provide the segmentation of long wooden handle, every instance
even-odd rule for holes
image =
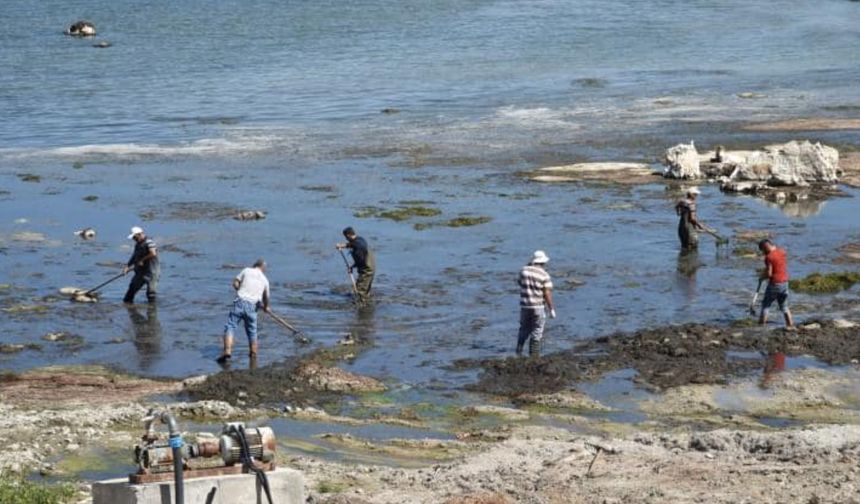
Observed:
[[[276,321],[291,331],[295,334],[299,334],[301,332],[294,327],[281,317],[274,313],[270,311],[266,312]]]
[[[340,253],[347,268],[347,272],[350,279],[354,295],[358,294],[356,282],[351,270],[349,263],[342,249],[338,249]]]
[[[122,277],[127,273],[124,272],[119,274],[91,289],[90,289],[83,293],[84,296],[88,295],[107,285],[112,282]]]

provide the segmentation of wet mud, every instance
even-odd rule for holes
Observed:
[[[601,337],[566,350],[537,358],[465,359],[454,362],[453,369],[482,369],[476,382],[466,385],[468,390],[498,395],[517,397],[524,394],[556,392],[575,385],[580,382],[594,380],[611,371],[630,368],[638,374],[634,380],[640,387],[659,390],[690,384],[724,384],[734,377],[747,375],[762,369],[767,354],[782,352],[790,356],[809,355],[831,365],[856,364],[860,359],[860,327],[848,327],[833,321],[808,322],[797,331],[765,330],[758,327],[736,327],[693,324],[663,327]],[[735,358],[732,351],[757,351],[763,354],[761,358]]]
[[[303,357],[290,358],[259,368],[226,370],[209,376],[204,380],[192,384],[185,390],[193,400],[218,400],[241,406],[274,405],[321,405],[337,401],[344,394],[385,391],[386,387],[378,380],[346,371],[331,364],[335,361],[352,357],[366,347],[366,342],[358,341],[347,347],[341,347],[322,349]]]

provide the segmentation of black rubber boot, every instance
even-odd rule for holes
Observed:
[[[529,357],[540,357],[541,344],[542,342],[540,340],[530,339],[529,344]]]
[[[518,341],[517,345],[516,346],[516,355],[520,356],[521,355],[522,355],[524,344],[523,342]]]

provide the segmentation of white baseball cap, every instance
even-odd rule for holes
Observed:
[[[140,234],[144,232],[142,228],[138,226],[135,226],[131,228],[130,233],[127,238],[129,239],[133,239],[133,238],[136,234]]]
[[[531,262],[535,264],[544,264],[549,261],[549,257],[545,253],[545,252],[541,250],[534,251],[533,257]]]

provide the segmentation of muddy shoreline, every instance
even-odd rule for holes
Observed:
[[[857,364],[860,359],[860,330],[857,326],[840,328],[832,321],[806,321],[795,331],[749,327],[724,327],[696,324],[665,327],[599,337],[566,350],[532,359],[515,357],[477,360],[463,359],[453,363],[452,369],[479,368],[483,371],[477,382],[467,386],[469,390],[513,397],[528,393],[558,392],[579,382],[594,380],[611,371],[630,368],[637,373],[636,383],[641,386],[658,390],[690,384],[724,384],[734,377],[743,376],[762,369],[768,355],[780,352],[790,356],[809,355],[831,365]],[[729,354],[738,351],[753,351],[762,353],[760,358],[732,359]]]

